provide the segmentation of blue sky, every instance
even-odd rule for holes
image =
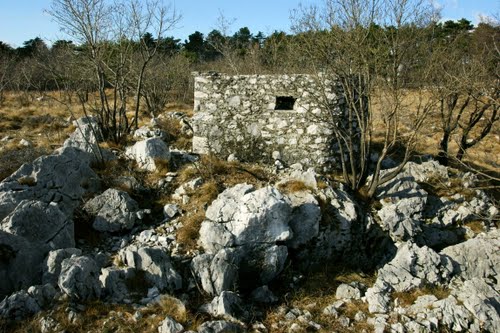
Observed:
[[[308,4],[322,2],[320,0],[205,0],[170,0],[183,17],[176,29],[167,33],[183,40],[190,34],[197,30],[206,34],[217,27],[217,19],[222,11],[225,18],[229,20],[234,20],[229,33],[233,33],[241,27],[248,26],[252,33],[261,31],[267,34],[271,33],[275,30],[289,31],[290,23],[290,10],[297,8],[299,3]],[[60,32],[57,25],[44,10],[50,7],[51,0],[0,0],[0,40],[9,44],[14,47],[21,46],[24,41],[37,37],[41,37],[49,43],[58,39],[64,39],[66,36]],[[479,15],[494,15],[500,13],[500,0],[432,0],[442,7],[442,19],[458,19],[464,17],[476,23]]]

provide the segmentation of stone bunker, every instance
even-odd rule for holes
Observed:
[[[306,167],[312,167],[324,171],[331,169],[336,163],[338,152],[333,141],[332,121],[339,125],[347,112],[340,81],[326,77],[320,74],[314,75],[303,74],[287,75],[229,75],[217,73],[199,73],[194,74],[194,84],[193,151],[202,154],[212,153],[224,159],[233,154],[240,160],[272,163],[276,158],[287,164],[300,163]]]

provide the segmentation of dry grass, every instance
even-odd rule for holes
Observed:
[[[197,247],[197,241],[199,237],[199,231],[202,223],[205,218],[206,209],[211,202],[215,200],[220,191],[216,183],[212,180],[204,183],[198,188],[188,193],[190,196],[190,200],[186,205],[182,205],[182,208],[186,213],[179,219],[183,226],[177,230],[177,241],[182,245],[184,250],[188,251],[193,250]]]
[[[449,179],[442,179],[437,176],[429,178],[425,183],[421,183],[422,187],[429,193],[435,196],[440,197],[450,198],[457,194],[461,195],[467,200],[472,200],[476,195],[474,188],[465,188],[463,185],[463,179],[459,178],[459,174],[454,174],[452,173]]]
[[[400,306],[407,307],[412,305],[416,301],[418,297],[426,295],[432,295],[436,296],[440,300],[446,298],[450,295],[450,291],[447,288],[438,286],[427,285],[420,288],[416,288],[409,291],[401,292],[394,292],[391,296],[393,300],[398,302]]]
[[[498,168],[500,164],[500,123],[496,122],[488,135],[479,143],[475,146],[467,150],[464,162],[481,171],[498,176]],[[442,120],[436,105],[426,118],[418,137],[416,149],[416,154],[437,156],[439,149],[439,143],[442,136],[441,124]],[[402,137],[413,129],[411,121],[414,117],[419,103],[424,100],[428,101],[433,97],[429,91],[407,90],[402,92],[402,111],[399,116],[402,126],[402,132],[400,133]],[[377,91],[373,99],[372,111],[374,122],[374,143],[383,143],[384,126],[382,118],[382,111],[388,109],[382,100],[381,93]],[[459,132],[452,134],[450,142],[449,150],[452,156],[458,151]],[[468,119],[471,108],[465,110],[462,119]],[[478,128],[470,134],[472,137],[476,137]],[[452,165],[460,169],[464,169],[463,165]],[[483,118],[481,122],[487,121]]]
[[[373,328],[365,323],[354,322],[352,327],[346,328],[341,326],[336,318],[322,314],[323,309],[337,300],[335,296],[336,290],[340,283],[359,282],[371,287],[375,280],[375,275],[371,274],[366,275],[341,266],[325,266],[322,271],[312,272],[307,276],[303,285],[299,288],[292,292],[285,286],[281,286],[282,290],[285,294],[282,304],[290,308],[306,309],[312,314],[312,320],[321,325],[322,329],[318,332],[358,332],[364,329],[370,332]],[[278,323],[283,319],[283,314],[279,314],[278,306],[274,306],[267,311],[265,315],[264,324],[269,328],[271,333],[275,333],[288,332],[288,327],[284,327]],[[360,301],[352,301],[339,308],[339,314],[348,317],[352,322],[354,317],[358,310],[368,314],[367,304]]]
[[[271,180],[272,176],[263,168],[256,164],[249,164],[237,162],[228,162],[220,159],[212,155],[203,155],[198,163],[196,163],[194,167],[189,166],[180,171],[178,179],[180,183],[193,179],[197,177],[201,177],[206,180],[208,179],[213,180],[221,187],[226,188],[242,183],[247,183],[252,184],[257,187],[260,187]]]
[[[278,187],[280,191],[287,194],[304,191],[312,191],[313,189],[305,184],[303,181],[297,180],[289,180],[287,181],[279,184]]]
[[[17,180],[20,185],[22,185],[35,186],[36,184],[35,178],[27,176],[24,176],[17,179]]]
[[[467,222],[464,225],[470,228],[475,235],[479,234],[485,231],[484,225],[482,221],[478,220],[475,220]]]
[[[187,328],[196,327],[200,322],[193,319],[198,318],[188,311],[182,302],[170,296],[162,296],[159,302],[136,311],[132,305],[120,304],[112,304],[95,301],[85,303],[85,309],[80,314],[81,319],[74,323],[69,321],[66,309],[69,304],[61,304],[52,311],[48,312],[43,312],[28,320],[17,322],[0,322],[0,332],[22,333],[40,332],[39,320],[44,317],[52,317],[60,326],[60,331],[76,333],[101,332],[128,332],[133,333],[137,332],[152,333],[156,333],[161,322],[166,316],[170,316],[182,324]],[[137,312],[141,313],[142,318],[136,320],[133,315]]]

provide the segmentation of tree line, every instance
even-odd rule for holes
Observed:
[[[446,165],[450,158],[461,160],[467,150],[483,140],[491,131],[498,118],[499,87],[500,29],[498,22],[483,22],[474,27],[468,19],[439,21],[434,9],[422,0],[371,0],[364,3],[353,0],[327,0],[320,6],[301,6],[292,12],[292,29],[290,33],[276,31],[266,37],[262,32],[252,33],[246,26],[229,35],[229,22],[223,17],[219,18],[218,28],[205,35],[197,30],[183,42],[166,34],[182,19],[173,9],[158,1],[121,0],[110,4],[104,0],[53,0],[49,13],[67,34],[70,39],[56,41],[50,48],[38,37],[25,42],[21,48],[13,49],[0,41],[0,103],[5,90],[23,91],[24,103],[29,103],[29,94],[52,90],[67,92],[67,99],[76,98],[85,111],[96,116],[106,137],[119,143],[137,125],[141,110],[156,116],[169,101],[180,100],[187,101],[192,97],[190,86],[191,72],[210,70],[236,74],[303,73],[333,75],[341,79],[346,102],[350,110],[349,119],[356,127],[340,127],[333,106],[323,105],[330,118],[320,120],[330,122],[334,133],[335,149],[340,149],[345,157],[341,162],[344,179],[354,190],[368,188],[367,196],[373,196],[377,186],[391,178],[394,174],[382,175],[381,166],[384,159],[398,149],[403,156],[403,161],[393,173],[399,172],[411,155],[418,141],[418,133],[430,113],[438,114],[441,136],[439,160]],[[382,125],[383,141],[380,148],[374,145],[372,137],[376,120]],[[450,153],[450,140],[458,134],[458,151]],[[375,107],[381,110],[377,120],[367,110]],[[410,97],[415,101],[410,107],[407,102]],[[403,122],[403,114],[411,116]],[[374,175],[367,186],[369,174]],[[359,150],[354,143],[361,141]],[[377,158],[373,166],[374,152]]]

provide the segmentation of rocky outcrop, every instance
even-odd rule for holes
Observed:
[[[184,328],[181,324],[177,322],[172,318],[167,316],[161,323],[159,329],[158,327],[158,332],[161,333],[180,333],[184,332]]]
[[[136,161],[140,168],[149,171],[157,171],[161,164],[163,166],[168,165],[170,158],[170,154],[169,149],[165,142],[159,138],[154,137],[136,143],[132,146],[127,148],[125,154],[130,158]]]
[[[200,281],[202,289],[207,293],[211,295],[217,295],[226,290],[230,290],[234,289],[238,282],[238,270],[241,259],[237,250],[229,248],[230,249],[220,249],[215,255],[207,253],[196,256],[192,261],[192,269],[193,273]]]
[[[367,300],[370,312],[383,313],[387,312],[390,298],[389,295],[392,291],[405,292],[428,285],[439,285],[448,282],[453,270],[452,263],[448,257],[440,255],[428,247],[419,247],[413,243],[407,242],[400,246],[394,259],[382,267],[378,272],[377,280],[373,286],[367,290]]]
[[[388,232],[391,238],[395,241],[402,241],[413,240],[421,231],[421,222],[422,216],[427,200],[427,192],[422,189],[416,182],[414,177],[407,171],[403,171],[392,180],[380,188],[377,193],[377,198],[379,198],[382,207],[377,213],[382,229]]]
[[[500,273],[500,230],[497,229],[485,234],[481,234],[477,237],[456,245],[445,248],[441,253],[451,259],[453,266],[453,274],[459,277],[463,280],[470,280],[476,278],[484,279],[488,280],[490,284],[494,285],[497,290],[500,290],[500,280],[498,277]]]
[[[143,212],[139,208],[137,202],[130,197],[128,193],[115,189],[108,189],[103,193],[88,201],[84,206],[84,210],[95,217],[93,224],[93,228],[99,231],[113,232],[131,229],[139,218],[143,217]]]
[[[90,167],[90,155],[74,148],[66,148],[58,151],[53,155],[43,156],[37,159],[32,163],[23,165],[15,172],[0,183],[0,219],[2,219],[14,210],[17,205],[23,200],[35,200],[47,203],[55,202],[64,214],[71,217],[75,208],[80,204],[82,196],[98,191],[100,184],[98,176]]]
[[[85,300],[95,298],[99,298],[101,294],[101,286],[99,282],[99,268],[94,260],[87,256],[75,256],[63,260],[61,264],[61,272],[58,279],[58,285],[62,292],[69,296],[71,298],[78,300]]]
[[[102,157],[101,155],[102,153],[98,145],[103,140],[103,136],[96,118],[94,117],[83,117],[79,119],[72,122],[76,129],[64,143],[64,147],[71,147],[76,148],[83,151],[91,154],[98,160]]]
[[[44,285],[31,286],[28,290],[21,290],[5,298],[0,303],[0,318],[6,318],[19,320],[38,313],[52,303],[57,293],[53,286],[49,284]]]
[[[226,320],[238,322],[238,318],[243,318],[248,316],[245,312],[242,300],[236,293],[229,291],[224,291],[219,295],[214,298],[211,303],[206,304],[202,306],[201,311],[209,314],[215,317],[222,318]]]
[[[112,302],[122,302],[129,297],[129,290],[126,283],[136,276],[136,271],[132,268],[128,267],[126,268],[108,267],[102,269],[99,278],[102,285],[102,296],[106,299]]]
[[[221,193],[218,197],[208,208],[206,214],[206,219],[201,225],[199,243],[208,254],[201,258],[193,260],[193,268],[196,274],[202,281],[202,285],[207,287],[206,291],[210,293],[219,293],[225,289],[209,287],[216,283],[219,287],[226,288],[229,284],[227,280],[233,280],[235,274],[221,274],[225,281],[220,281],[217,271],[209,268],[213,266],[213,260],[218,257],[225,258],[224,262],[232,265],[236,264],[238,273],[245,281],[239,280],[240,287],[249,287],[256,283],[265,284],[273,279],[283,268],[288,252],[286,246],[277,244],[292,239],[293,233],[288,225],[292,212],[292,208],[289,200],[273,187],[267,187],[257,190],[252,185],[240,184]],[[249,282],[250,286],[245,286]]]
[[[0,229],[8,233],[22,237],[32,243],[41,244],[45,247],[56,249],[61,248],[71,247],[75,246],[73,221],[64,214],[54,202],[48,203],[32,200],[22,200],[13,211],[0,222]]]
[[[170,257],[166,249],[159,247],[139,247],[132,245],[120,252],[120,260],[126,265],[139,271],[145,272],[146,283],[150,286],[154,286],[161,290],[167,290],[172,291],[180,289],[182,286],[182,278],[179,273],[175,270],[171,262]]]
[[[80,249],[74,248],[68,248],[66,249],[62,249],[50,251],[47,256],[43,264],[43,270],[42,281],[44,284],[48,283],[53,285],[57,285],[58,280],[61,270],[61,265],[63,260],[69,258],[73,256],[81,256],[82,252]]]
[[[23,237],[10,234],[0,230],[0,279],[3,283],[0,283],[0,297],[3,297],[15,291],[22,289],[26,289],[33,285],[41,284],[41,273],[40,275],[41,266],[46,254],[50,249],[48,246],[37,243],[32,243]]]

